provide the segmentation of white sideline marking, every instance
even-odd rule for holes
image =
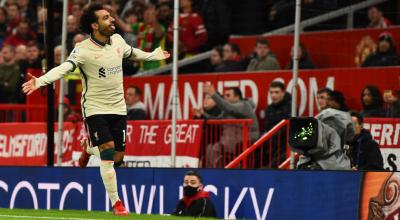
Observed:
[[[11,215],[1,215],[0,213],[0,217],[15,218],[25,218],[30,219],[28,218],[41,219],[55,219],[72,220],[102,220],[100,219],[94,219],[82,218],[66,217],[61,217],[39,216],[27,216]]]

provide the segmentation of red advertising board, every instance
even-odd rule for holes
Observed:
[[[316,96],[318,89],[326,87],[341,91],[344,93],[348,106],[352,109],[361,111],[361,102],[360,97],[363,89],[366,85],[371,84],[376,85],[381,91],[390,89],[395,90],[399,89],[400,81],[400,67],[388,67],[386,68],[351,68],[316,70],[303,70],[299,72],[298,91],[298,108],[300,115],[307,116],[311,116],[317,114],[317,107]],[[268,85],[275,80],[279,80],[284,81],[287,86],[287,90],[290,94],[293,86],[292,75],[291,71],[276,71],[272,72],[245,72],[218,74],[181,75],[178,82],[179,102],[178,118],[183,119],[191,119],[191,109],[201,107],[203,102],[203,96],[202,86],[206,83],[210,83],[214,84],[219,92],[223,92],[225,88],[237,86],[240,87],[245,97],[252,99],[256,105],[256,114],[262,122],[264,116],[264,112],[269,102],[268,91]],[[135,85],[142,89],[143,95],[143,100],[147,109],[148,114],[151,119],[171,119],[172,105],[171,76],[156,76],[154,77],[141,77],[125,78],[124,85],[126,86]]]
[[[400,119],[396,119],[390,118],[391,119],[379,118],[366,118],[364,124],[364,128],[369,130],[374,140],[378,142],[381,148],[381,152],[384,160],[384,167],[390,170],[396,171],[400,170],[400,145],[399,141],[400,125]]]
[[[400,42],[400,27],[393,27],[385,29],[366,29],[346,30],[319,32],[309,32],[301,33],[300,40],[306,47],[311,59],[317,68],[351,67],[358,66],[357,60],[366,54],[370,53],[375,46],[381,33],[388,32],[393,36],[394,42]],[[276,54],[282,68],[285,69],[289,62],[291,48],[293,44],[293,34],[286,34],[284,35],[275,35],[266,37],[269,41],[271,50]],[[248,36],[244,37],[239,37],[230,39],[231,42],[239,44],[242,54],[248,55],[253,52],[257,40],[261,36]],[[398,52],[400,52],[400,48],[397,47]]]
[[[134,166],[170,167],[171,143],[171,121],[129,121],[126,133],[126,145],[125,160],[129,165]],[[35,166],[45,166],[47,163],[47,136],[45,123],[40,122],[38,123],[3,123],[0,127],[0,165]],[[177,142],[176,154],[177,156],[176,167],[198,167],[203,128],[203,121],[199,120],[187,120],[177,122],[176,138]],[[83,123],[74,123],[66,122],[64,126],[62,156],[62,164],[65,166],[77,166],[77,161],[81,151],[80,140],[87,135]],[[96,165],[99,161],[94,160],[92,164]],[[55,140],[59,139],[56,131],[55,136]]]

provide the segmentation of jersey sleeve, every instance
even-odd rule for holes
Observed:
[[[85,63],[85,59],[83,54],[83,50],[80,46],[79,48],[79,43],[73,50],[67,59],[66,63],[67,62],[71,63],[73,65],[73,69],[70,71],[74,71],[76,68],[77,67],[81,66]]]
[[[44,75],[36,79],[35,83],[35,87],[37,88],[50,84],[55,81],[61,78],[69,72],[74,68],[75,68],[73,64],[70,62],[67,61],[52,69]]]

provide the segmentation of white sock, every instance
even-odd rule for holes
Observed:
[[[87,147],[87,151],[86,149],[87,153],[88,153],[92,155],[94,155],[99,158],[100,158],[100,152],[98,147],[96,146],[92,146],[94,147]]]
[[[102,160],[100,166],[100,171],[103,182],[112,204],[112,207],[119,199],[117,188],[117,183],[116,174],[115,170],[113,166],[113,161],[106,161]]]

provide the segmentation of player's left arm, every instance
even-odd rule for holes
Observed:
[[[124,58],[128,58],[130,59],[137,60],[152,61],[168,59],[170,57],[170,53],[167,51],[161,49],[161,47],[159,47],[153,51],[151,52],[146,52],[136,48],[134,48],[126,43],[122,38],[124,46]]]

